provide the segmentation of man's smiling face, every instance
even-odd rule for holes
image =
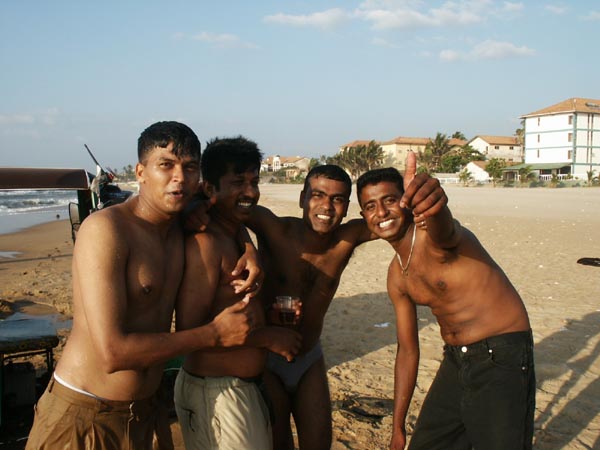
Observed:
[[[406,228],[406,211],[400,207],[400,201],[404,192],[399,190],[396,183],[385,181],[374,184],[369,184],[363,187],[359,199],[361,207],[361,214],[365,220],[370,231],[379,237],[388,241],[401,238]]]
[[[330,179],[323,176],[315,176],[310,178],[307,189],[302,191],[300,197],[300,205],[303,209],[303,220],[311,229],[320,234],[330,233],[340,225],[347,212],[349,202],[350,192],[347,186],[344,182]]]

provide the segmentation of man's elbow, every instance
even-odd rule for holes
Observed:
[[[100,365],[107,374],[112,374],[116,372],[129,369],[133,369],[131,355],[128,355],[123,352],[118,345],[112,344],[108,344],[100,351]]]

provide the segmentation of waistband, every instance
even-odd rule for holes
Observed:
[[[454,346],[446,344],[444,347],[444,351],[461,356],[472,356],[477,354],[492,353],[494,348],[519,344],[524,345],[529,345],[533,346],[533,342],[532,329],[526,331],[512,332],[490,337],[468,345],[458,345]]]
[[[258,385],[263,382],[263,376],[262,374],[252,377],[219,376],[204,376],[192,374],[183,368],[180,368],[180,373],[186,377],[186,381],[199,385],[209,385],[213,387],[230,387],[239,385],[242,383],[249,383]]]
[[[58,383],[52,376],[47,388],[47,392],[51,393],[69,402],[81,407],[106,412],[128,412],[133,413],[150,412],[155,408],[157,403],[155,395],[145,399],[130,401],[123,401],[109,400],[82,394]]]

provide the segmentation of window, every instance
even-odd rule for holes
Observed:
[[[538,134],[537,137],[537,141],[539,144],[540,140],[540,134]]]
[[[539,116],[537,119],[537,125],[540,126],[540,123],[541,119]]]
[[[510,151],[511,150],[514,150],[514,146],[509,146]]]
[[[493,147],[497,150],[500,148],[498,147],[500,146],[496,145]]]
[[[538,148],[536,151],[537,155],[537,159],[538,158],[540,157],[540,153]]]
[[[572,159],[572,151],[570,150],[569,149],[567,159],[570,160]]]
[[[568,142],[572,142],[573,140],[573,133],[568,133]]]
[[[573,124],[573,115],[569,115],[568,118],[568,124],[571,125]]]

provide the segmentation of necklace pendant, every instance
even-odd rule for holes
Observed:
[[[403,269],[403,274],[406,278],[408,275],[408,269]]]

